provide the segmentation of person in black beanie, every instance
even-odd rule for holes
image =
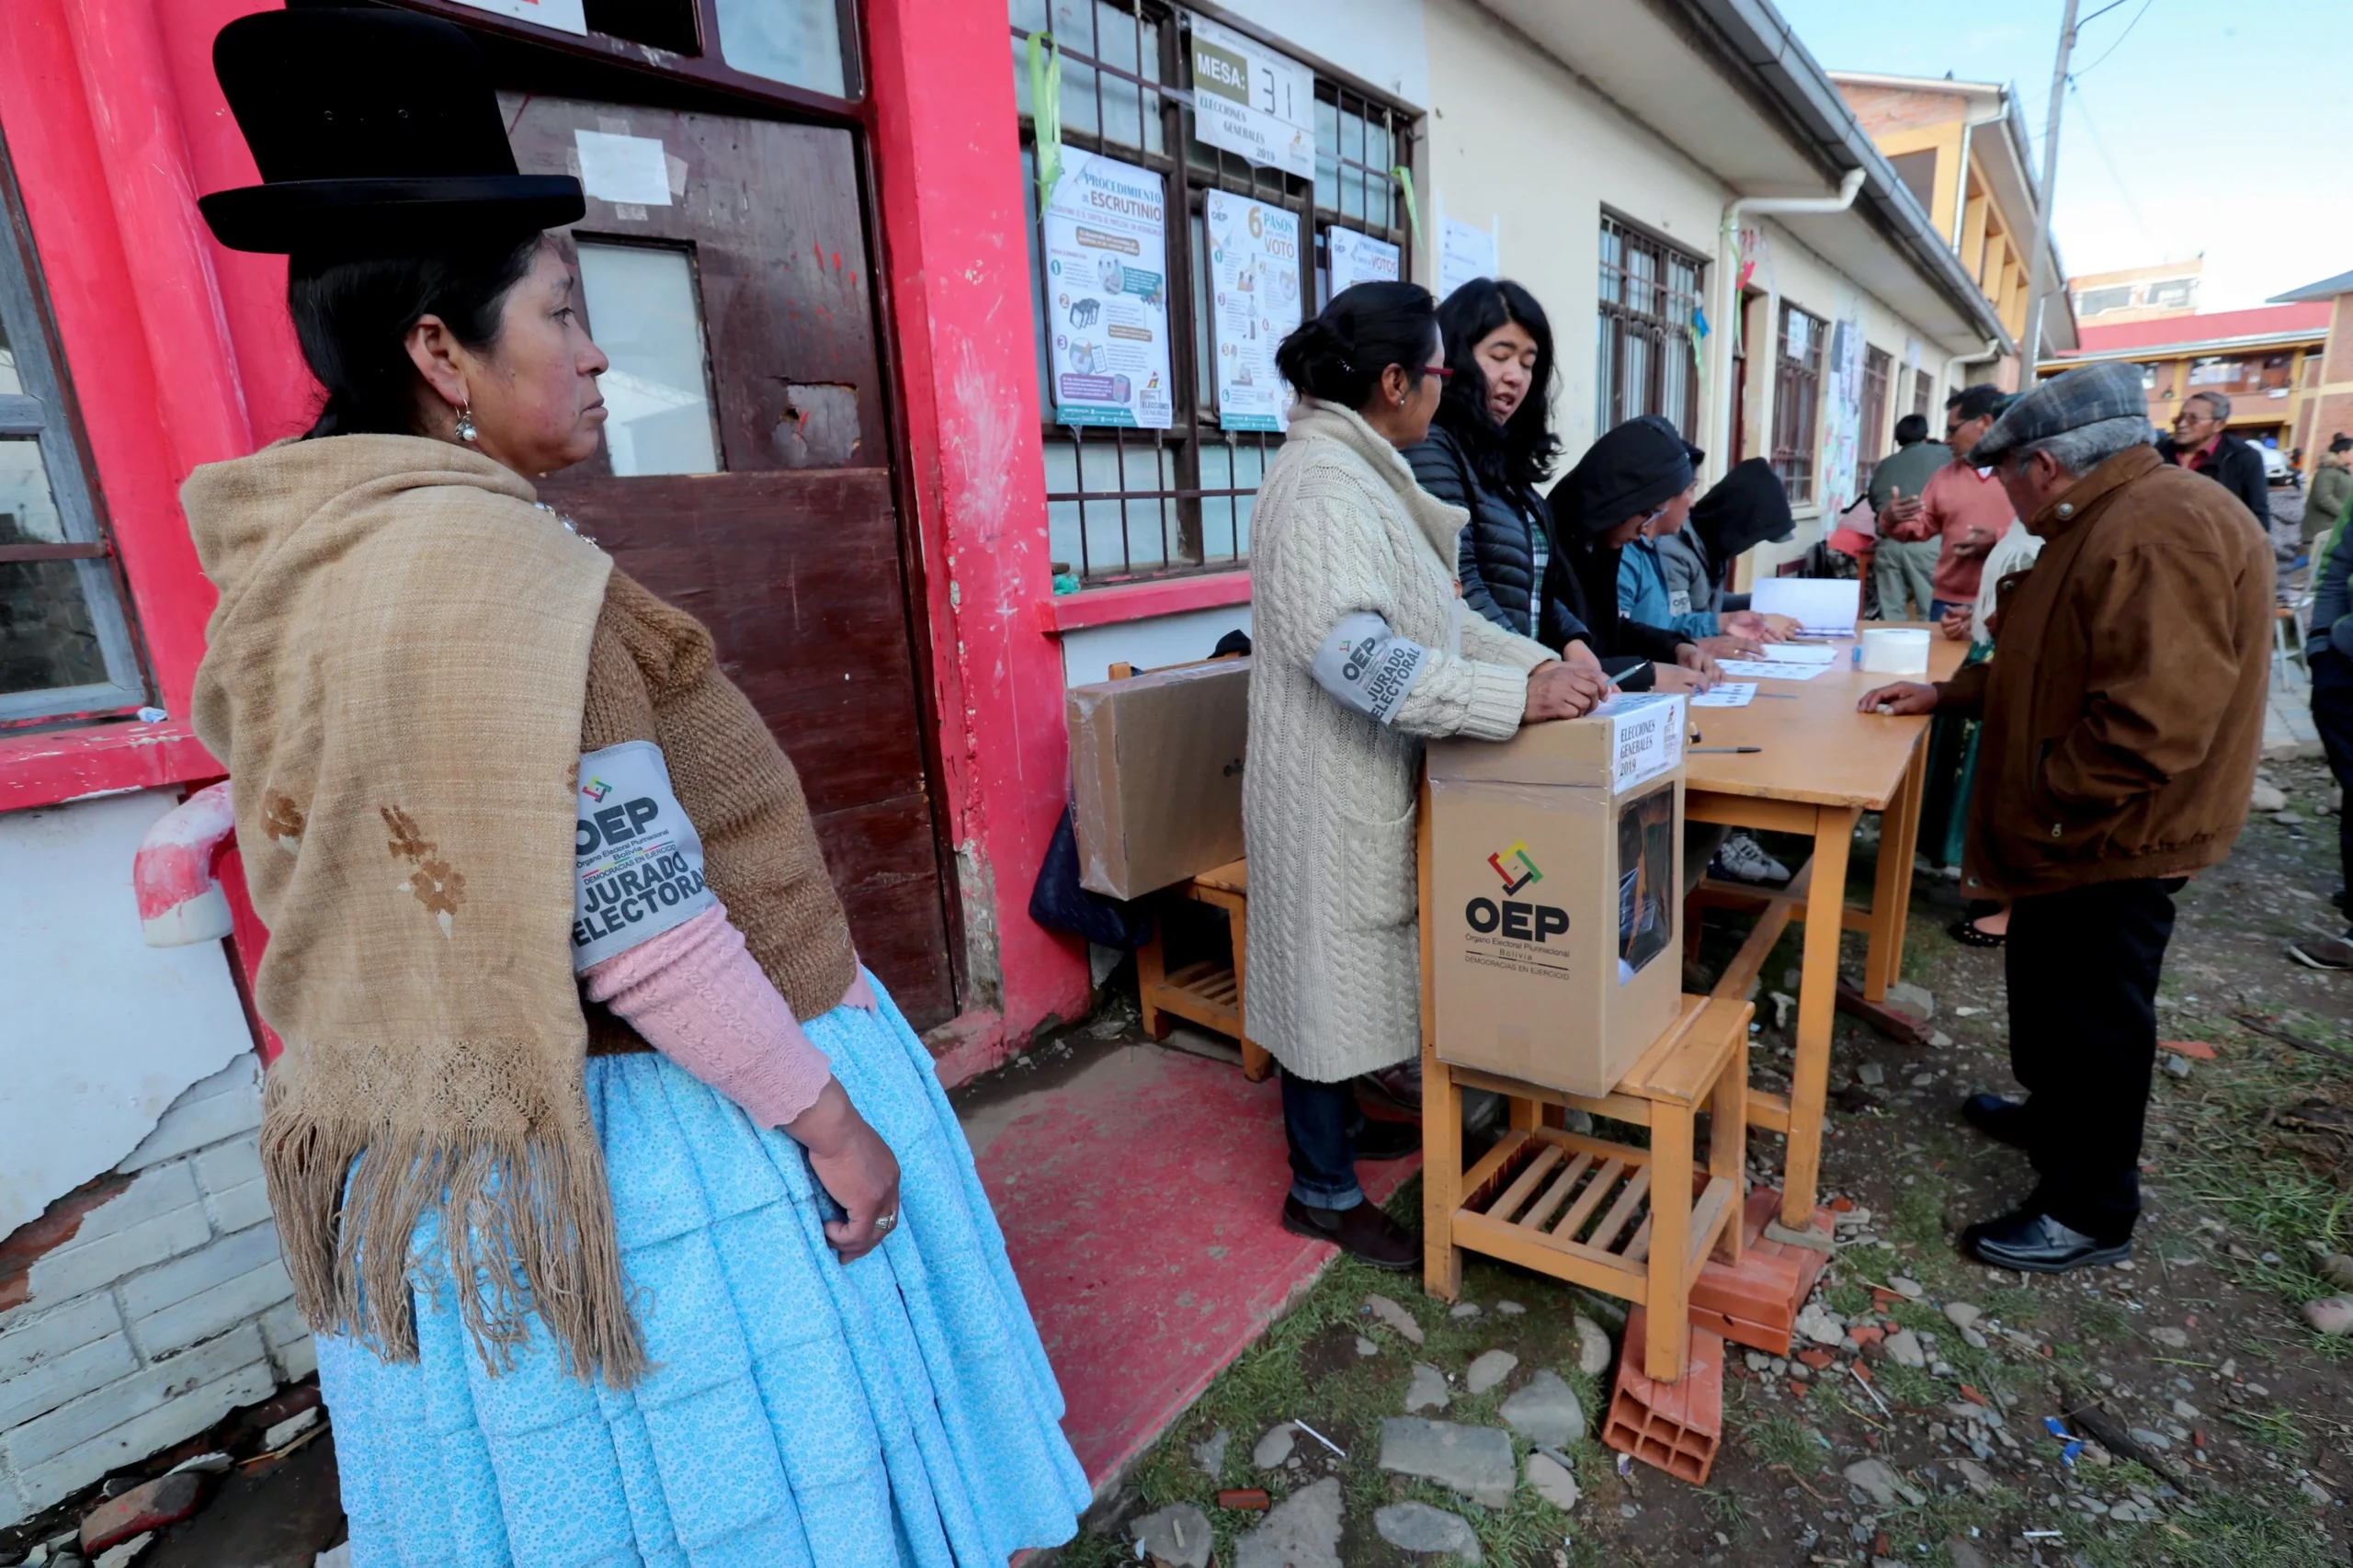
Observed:
[[[1578,640],[1586,642],[1621,690],[1704,691],[1721,676],[1716,665],[1692,639],[1668,630],[1620,619],[1617,590],[1621,549],[1647,528],[1671,533],[1689,512],[1698,488],[1693,466],[1705,453],[1685,442],[1672,423],[1659,415],[1643,415],[1616,426],[1599,438],[1546,497],[1554,525],[1554,546],[1545,571],[1538,640],[1557,651]]]

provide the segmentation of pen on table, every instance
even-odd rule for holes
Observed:
[[[1688,748],[1694,752],[1703,754],[1750,754],[1761,752],[1764,748],[1756,745],[1739,745],[1737,746],[1702,746]]]

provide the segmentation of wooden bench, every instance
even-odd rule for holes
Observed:
[[[1151,937],[1138,953],[1139,987],[1142,1027],[1153,1039],[1165,1039],[1171,1026],[1164,1015],[1172,1015],[1236,1040],[1242,1052],[1244,1075],[1253,1081],[1264,1081],[1274,1070],[1271,1056],[1247,1037],[1244,1009],[1244,990],[1246,972],[1248,876],[1246,860],[1236,860],[1168,890],[1163,896],[1186,898],[1225,911],[1231,930],[1232,961],[1199,960],[1171,972],[1165,969],[1162,926],[1156,921]]]

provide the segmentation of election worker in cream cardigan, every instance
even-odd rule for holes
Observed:
[[[602,429],[601,355],[582,326],[571,271],[543,232],[583,215],[576,180],[517,175],[484,63],[458,28],[402,11],[316,8],[246,15],[219,34],[215,65],[265,183],[204,198],[203,213],[224,245],[288,255],[295,334],[328,396],[307,435],[195,472],[182,494],[204,568],[221,591],[194,696],[197,731],[231,768],[244,867],[269,937],[256,1000],[286,1045],[267,1084],[262,1158],[298,1303],[315,1333],[356,1565],[609,1564],[988,1565],[1070,1539],[1091,1491],[1059,1426],[1063,1404],[971,1157],[922,1044],[857,956],[791,763],[718,663],[706,629],[642,588],[536,500],[529,479],[592,455]]]
[[[1604,697],[1604,677],[1580,642],[1572,662],[1464,608],[1454,567],[1466,513],[1422,492],[1400,450],[1425,438],[1448,370],[1433,301],[1418,285],[1383,282],[1351,286],[1282,342],[1277,364],[1298,394],[1284,445],[1257,494],[1252,528],[1254,646],[1244,818],[1251,885],[1245,1006],[1252,1036],[1279,1061],[1293,1181],[1281,1210],[1286,1229],[1333,1244],[1378,1267],[1404,1271],[1421,1256],[1416,1238],[1362,1197],[1355,1160],[1400,1157],[1419,1142],[1402,1123],[1365,1121],[1351,1080],[1413,1059],[1420,1048],[1415,806],[1423,742],[1446,735],[1506,740],[1525,722],[1581,716]]]

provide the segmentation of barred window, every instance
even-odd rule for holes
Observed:
[[[1924,417],[1930,416],[1933,403],[1934,379],[1926,368],[1914,370],[1914,392],[1912,412]],[[1931,435],[1936,436],[1933,419]]]
[[[67,389],[51,346],[40,278],[18,211],[5,147],[0,147],[0,731],[122,713],[146,701],[144,684],[120,597],[111,555],[69,411]]]
[[[1327,301],[1331,233],[1347,230],[1398,247],[1400,277],[1411,278],[1404,200],[1388,171],[1411,162],[1412,119],[1404,110],[1318,76],[1313,80],[1314,177],[1256,165],[1196,137],[1178,13],[1164,5],[1098,0],[1009,0],[1013,63],[1021,123],[1037,365],[1040,391],[1051,552],[1056,568],[1090,585],[1233,567],[1247,560],[1254,494],[1282,438],[1279,432],[1222,429],[1212,365],[1211,259],[1203,200],[1211,190],[1239,195],[1298,215],[1302,228],[1302,312],[1311,314]],[[1167,429],[1057,423],[1053,375],[1053,298],[1047,285],[1029,44],[1044,32],[1061,59],[1061,143],[1151,170],[1165,182],[1167,252],[1164,257],[1173,417]]]
[[[1863,391],[1859,428],[1856,486],[1858,494],[1868,489],[1873,472],[1892,439],[1887,424],[1893,369],[1892,357],[1884,351],[1866,345]]]
[[[1702,301],[1703,260],[1605,214],[1600,228],[1596,434],[1641,415],[1664,415],[1688,437],[1698,423],[1698,381],[1693,331]]]
[[[1826,323],[1784,301],[1781,306],[1775,383],[1773,466],[1794,506],[1814,502],[1822,367]]]

